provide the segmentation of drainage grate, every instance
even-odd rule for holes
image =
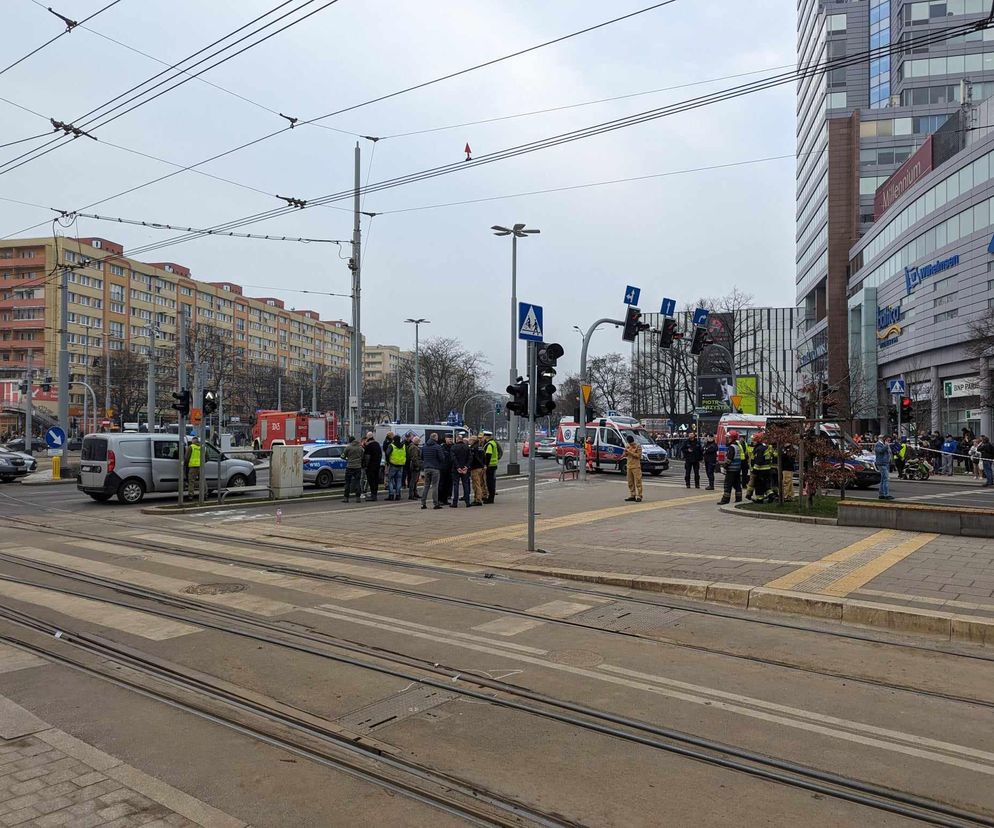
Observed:
[[[389,697],[346,714],[338,719],[339,723],[348,730],[359,735],[365,735],[411,717],[423,714],[459,697],[455,694],[446,693],[435,688],[420,686],[416,686],[410,689]],[[426,718],[437,720],[445,717],[436,713]]]
[[[195,595],[217,595],[235,593],[244,591],[248,588],[245,584],[237,583],[212,583],[208,584],[198,584],[187,587],[182,590],[185,593]]]
[[[609,630],[646,634],[674,625],[688,613],[684,611],[622,602],[617,602],[598,607],[573,616],[569,620]]]

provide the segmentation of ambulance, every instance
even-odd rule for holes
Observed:
[[[642,471],[657,476],[669,468],[669,459],[666,451],[655,443],[637,419],[614,414],[608,418],[601,418],[586,425],[586,438],[594,438],[593,471],[625,471],[624,450],[628,436],[633,436],[642,447]],[[565,417],[560,420],[557,431],[556,457],[558,463],[568,456],[578,458],[578,462],[583,462],[584,452],[580,444],[580,429],[573,417]]]

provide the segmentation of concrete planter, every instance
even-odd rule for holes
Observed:
[[[994,537],[994,511],[977,508],[876,502],[860,500],[847,500],[839,504],[838,525],[871,527],[975,537]]]

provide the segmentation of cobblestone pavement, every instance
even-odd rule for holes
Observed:
[[[104,753],[62,731],[51,727],[9,700],[0,696],[0,826],[19,826],[89,828],[131,828],[136,825],[151,828],[180,828],[199,825],[214,828],[237,828],[244,824]],[[12,670],[13,659],[8,657],[4,663]]]

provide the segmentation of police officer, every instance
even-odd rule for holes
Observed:
[[[188,495],[192,499],[199,497],[199,491],[201,468],[201,448],[198,436],[193,436],[186,450],[185,461],[187,468]]]
[[[501,452],[500,448],[491,431],[483,431],[486,442],[484,448],[484,454],[487,460],[486,475],[486,485],[488,496],[483,502],[486,503],[493,503],[496,492],[496,475]]]
[[[748,473],[749,463],[747,448],[744,440],[740,440],[738,431],[733,429],[729,431],[727,435],[728,443],[726,451],[725,472],[723,496],[719,503],[721,505],[729,503],[732,490],[735,489],[735,502],[742,502],[742,475]]]

